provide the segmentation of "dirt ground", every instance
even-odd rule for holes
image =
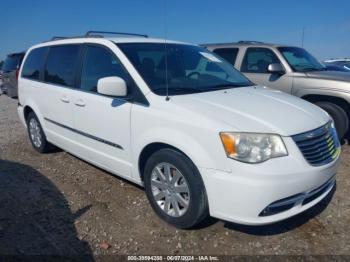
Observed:
[[[57,152],[41,155],[32,150],[26,131],[19,121],[16,110],[17,101],[2,95],[0,99],[0,255],[28,254],[67,255],[132,254],[165,254],[223,255],[227,254],[242,255],[271,255],[275,254],[296,255],[341,254],[350,256],[350,180],[349,175],[350,167],[350,146],[346,145],[342,146],[342,156],[341,165],[337,177],[337,188],[329,197],[307,212],[283,222],[263,227],[250,227],[209,219],[199,228],[192,230],[177,230],[161,221],[155,214],[148,203],[143,189],[97,168],[65,152]]]

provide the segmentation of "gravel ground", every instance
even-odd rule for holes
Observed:
[[[32,149],[25,130],[19,121],[16,110],[17,102],[3,95],[0,98],[0,254],[45,254],[68,255],[85,254],[89,255],[108,254],[170,254],[179,255],[183,254],[240,255],[269,255],[278,254],[299,255],[350,254],[350,199],[348,193],[350,189],[349,169],[350,161],[350,146],[346,145],[342,146],[342,155],[341,166],[337,176],[337,190],[318,205],[297,217],[273,225],[261,227],[250,227],[209,219],[199,228],[192,230],[177,230],[161,221],[152,210],[146,199],[143,189],[97,168],[63,151],[40,155]]]

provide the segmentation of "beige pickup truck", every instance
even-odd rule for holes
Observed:
[[[343,72],[329,71],[315,58],[303,48],[283,45],[271,44],[253,41],[240,41],[236,43],[203,44],[205,47],[227,60],[237,69],[253,82],[257,84],[280,90],[299,97],[311,102],[323,108],[333,118],[340,138],[349,137],[350,99],[350,73]]]

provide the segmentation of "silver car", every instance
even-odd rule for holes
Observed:
[[[1,86],[2,92],[6,93],[9,97],[14,98],[18,97],[18,93],[17,82],[19,69],[25,54],[24,52],[20,52],[22,53],[17,53],[9,54],[5,60],[2,69],[2,84]]]
[[[254,83],[283,91],[302,98],[319,106],[329,113],[334,120],[340,138],[343,138],[349,134],[350,100],[350,73],[341,72],[327,71],[327,68],[303,48],[283,45],[271,44],[253,41],[241,41],[234,43],[205,44],[203,45],[228,61]]]

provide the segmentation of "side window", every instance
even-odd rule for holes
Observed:
[[[117,76],[122,78],[128,84],[130,78],[128,74],[124,69],[120,62],[116,57],[116,56],[103,47],[93,46],[88,46],[87,48],[85,57],[82,69],[80,85],[80,89],[92,92],[97,92],[97,83],[100,78],[112,76]]]
[[[276,63],[280,63],[279,59],[277,57],[272,50],[271,50],[267,48],[248,48],[245,55],[241,68],[241,72],[254,73],[268,73],[268,68],[269,64]]]
[[[213,52],[220,56],[230,63],[234,66],[237,56],[239,49],[237,48],[216,48],[218,49],[214,49]]]
[[[74,86],[75,73],[77,65],[79,52],[79,45],[63,45],[61,46],[56,46],[50,47],[49,52],[47,59],[45,71],[45,81],[50,83],[62,85],[72,87]]]
[[[33,49],[28,55],[24,63],[22,71],[22,77],[34,80],[40,80],[40,76],[42,72],[44,64],[45,64],[45,58],[47,51],[48,47],[43,47],[41,48]]]

